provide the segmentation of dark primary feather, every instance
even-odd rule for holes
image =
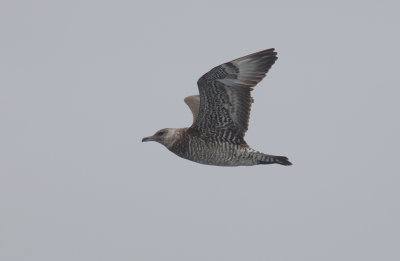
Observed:
[[[277,53],[272,49],[268,49],[263,51],[248,55],[218,66],[212,69],[198,80],[198,87],[200,95],[200,109],[197,117],[191,128],[199,130],[224,129],[222,133],[227,136],[243,139],[244,135],[248,128],[248,124],[252,100],[250,92],[256,84],[260,82],[277,59]]]

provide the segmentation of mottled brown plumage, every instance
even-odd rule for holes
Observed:
[[[186,97],[185,101],[193,113],[193,125],[188,128],[162,129],[152,136],[145,138],[141,141],[157,141],[179,156],[203,164],[225,166],[268,164],[276,163],[284,165],[292,165],[286,157],[269,155],[251,149],[244,140],[244,135],[247,130],[251,106],[253,100],[250,94],[256,84],[261,81],[277,59],[277,54],[272,48],[263,51],[239,58],[227,63],[218,66],[212,69],[198,80],[199,95]]]

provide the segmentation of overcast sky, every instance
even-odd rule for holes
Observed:
[[[281,4],[265,1],[216,1],[144,3],[134,1],[21,1],[1,0],[0,9],[0,261],[170,260],[177,261],[241,261],[245,260],[308,261],[400,260],[399,158],[400,154],[399,5],[394,1],[376,4],[371,1],[340,1],[327,5],[305,1]],[[295,164],[289,167],[274,165],[228,168],[201,165],[179,158],[158,143],[141,143],[141,139],[164,127],[185,127],[191,125],[192,115],[182,98],[198,93],[196,80],[214,66],[251,53],[272,47],[277,49],[279,59],[252,94],[255,100],[246,139],[253,148],[269,154],[287,156]]]

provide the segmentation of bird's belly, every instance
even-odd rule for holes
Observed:
[[[240,145],[233,144],[225,142],[217,143],[205,143],[199,142],[195,144],[190,144],[186,152],[182,154],[175,153],[179,156],[186,159],[199,163],[208,165],[225,166],[244,166],[255,165],[256,162],[252,156],[252,154],[247,147]]]

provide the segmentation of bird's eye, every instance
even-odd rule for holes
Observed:
[[[157,136],[161,136],[165,134],[165,131],[160,131],[162,132],[158,132]]]

